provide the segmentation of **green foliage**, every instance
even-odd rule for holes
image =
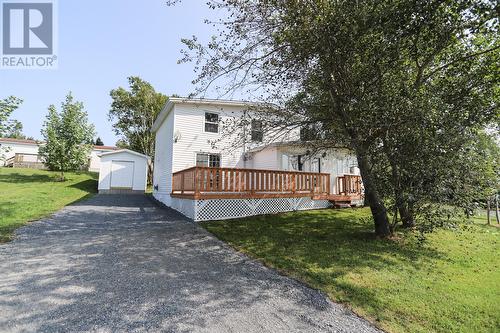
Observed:
[[[391,232],[385,203],[390,201],[407,226],[412,226],[418,219],[428,215],[434,204],[451,204],[467,207],[478,190],[477,186],[462,186],[463,196],[458,190],[458,184],[479,184],[484,174],[477,163],[467,166],[470,172],[464,173],[465,162],[474,158],[469,153],[480,132],[499,119],[498,99],[500,72],[497,7],[494,2],[465,0],[451,1],[406,0],[394,1],[259,1],[227,0],[210,2],[211,8],[227,10],[230,15],[223,19],[221,32],[206,45],[199,44],[195,38],[183,41],[187,47],[183,61],[196,61],[198,92],[203,93],[210,88],[221,89],[226,94],[245,89],[253,96],[260,92],[260,99],[273,105],[262,118],[281,119],[280,127],[319,124],[319,139],[315,144],[315,149],[327,149],[341,145],[348,146],[356,153],[365,188],[365,194],[374,218],[376,233],[384,238]]]
[[[12,126],[16,126],[18,122],[10,120],[11,115],[19,106],[22,102],[22,100],[14,96],[10,96],[0,101],[0,137],[5,137],[9,132],[12,128]]]
[[[154,162],[155,136],[150,130],[157,116],[162,109],[168,99],[168,97],[156,91],[151,84],[138,77],[129,77],[129,91],[121,87],[117,89],[112,90],[110,94],[113,100],[108,116],[113,123],[114,132],[121,137],[119,141],[116,145],[121,148],[126,148],[149,156]],[[152,183],[153,163],[148,164],[148,183]]]
[[[11,126],[7,133],[6,132],[5,137],[9,138],[20,139],[26,139],[26,136],[22,133],[23,127],[22,123],[16,120],[12,120],[11,122]]]
[[[88,123],[87,114],[84,110],[83,103],[75,101],[70,93],[62,104],[60,113],[59,114],[53,104],[49,107],[47,116],[41,132],[44,138],[45,144],[39,148],[39,152],[48,168],[52,170],[61,172],[61,178],[64,179],[64,172],[72,170],[82,170],[88,163],[88,158],[93,144],[94,130],[94,126]]]
[[[123,149],[129,149],[129,145],[128,144],[125,140],[119,139],[115,144],[116,147]]]
[[[496,332],[500,326],[500,317],[498,313],[498,301],[500,272],[497,252],[500,233],[498,228],[485,225],[484,217],[475,224],[460,224],[455,231],[441,229],[429,235],[424,244],[418,241],[418,233],[411,231],[399,232],[391,239],[381,241],[376,239],[371,231],[373,223],[368,209],[344,209],[340,210],[323,210],[254,217],[236,220],[202,223],[203,227],[243,252],[286,274],[305,282],[314,288],[321,290],[334,300],[345,303],[357,313],[367,318],[389,332]]]
[[[129,90],[120,87],[111,91],[110,95],[113,100],[109,114],[109,119],[114,122],[113,126],[115,133],[121,137],[121,141],[130,149],[154,158],[154,135],[150,131],[155,119],[165,104],[168,98],[164,95],[155,91],[152,85],[138,77],[129,77]]]
[[[57,173],[43,170],[12,168],[0,168],[0,243],[11,239],[15,230],[20,227],[31,221],[45,217],[67,205],[90,196],[97,192],[97,174],[86,172],[70,172],[66,174],[67,182],[60,182]]]
[[[98,146],[104,146],[104,144],[101,138],[100,137],[97,137],[96,141],[95,139],[95,145]]]
[[[0,137],[13,137],[12,134],[16,134],[16,129],[22,128],[22,124],[16,120],[10,119],[11,114],[17,109],[22,102],[22,100],[13,96],[0,100]],[[6,148],[0,147],[0,160],[5,159]]]

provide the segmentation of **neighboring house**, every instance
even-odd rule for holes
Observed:
[[[38,149],[44,143],[40,141],[22,139],[0,138],[0,148],[4,157],[0,161],[0,166],[15,167],[40,168],[45,168],[42,158],[40,157]],[[118,149],[117,147],[107,146],[94,146],[90,154],[88,168],[89,171],[98,172],[100,167],[100,159],[98,155],[107,152],[113,151]]]
[[[40,160],[38,153],[40,142],[32,140],[4,138],[0,138],[0,166],[19,166],[21,165],[38,168],[44,168],[43,164]]]
[[[154,189],[153,194],[156,199],[197,221],[229,218],[294,210],[322,208],[332,205],[346,206],[362,203],[362,186],[355,156],[348,149],[333,149],[315,154],[310,153],[304,143],[300,142],[300,130],[292,131],[281,136],[279,142],[275,142],[277,135],[271,131],[263,132],[261,120],[248,121],[248,126],[233,127],[229,132],[224,128],[238,123],[238,119],[251,118],[250,108],[254,105],[245,102],[221,100],[170,98],[151,128],[156,135],[153,183]]]

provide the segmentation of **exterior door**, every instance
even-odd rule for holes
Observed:
[[[111,188],[118,189],[133,189],[134,167],[134,161],[112,161],[111,166]]]

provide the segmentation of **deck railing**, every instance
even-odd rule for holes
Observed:
[[[357,175],[349,175],[348,174],[341,176],[337,177],[337,194],[344,195],[360,195],[362,192],[362,183],[361,176]]]
[[[192,167],[172,174],[172,195],[200,198],[226,198],[239,197],[244,198],[277,197],[316,196],[328,196],[330,192],[330,175],[326,173],[318,173],[287,171],[252,169],[197,167]]]

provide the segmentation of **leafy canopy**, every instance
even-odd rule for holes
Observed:
[[[485,127],[498,119],[499,52],[497,7],[493,1],[461,0],[444,2],[435,0],[365,1],[224,0],[208,2],[212,8],[229,12],[218,26],[218,34],[205,46],[195,38],[183,40],[187,47],[182,61],[195,61],[197,93],[206,93],[211,87],[225,96],[242,90],[255,100],[273,103],[262,118],[280,118],[284,125],[316,125],[323,139],[314,143],[317,149],[327,149],[341,144],[350,147],[356,154],[364,183],[367,202],[370,206],[378,236],[386,236],[391,233],[386,205],[391,200],[396,211],[411,225],[416,217],[428,216],[435,203],[469,204],[444,193],[452,178],[455,186],[465,179],[458,174],[463,167],[464,156]]]
[[[50,170],[60,171],[62,180],[64,178],[64,172],[72,170],[80,170],[87,166],[89,156],[93,143],[93,138],[95,135],[94,126],[88,123],[87,114],[84,109],[83,103],[75,101],[71,93],[66,96],[65,100],[61,105],[61,112],[59,113],[54,105],[49,106],[47,115],[41,133],[46,143],[39,148],[39,153],[43,158],[45,163]]]

